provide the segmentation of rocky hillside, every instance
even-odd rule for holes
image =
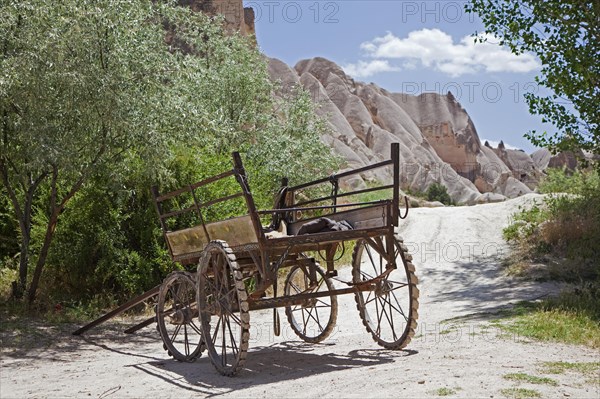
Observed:
[[[388,158],[389,145],[392,141],[401,143],[402,183],[404,188],[424,192],[434,181],[444,184],[455,201],[469,204],[481,202],[498,201],[528,193],[537,183],[541,175],[538,165],[524,151],[508,150],[502,145],[495,149],[481,143],[475,127],[467,112],[451,94],[444,95],[425,93],[417,96],[390,92],[375,85],[356,81],[346,74],[338,65],[324,58],[316,58],[300,61],[293,69],[279,60],[271,58],[269,62],[269,70],[272,78],[281,82],[281,92],[277,95],[283,95],[297,85],[301,85],[311,93],[313,100],[319,104],[319,113],[327,119],[331,131],[322,139],[347,161],[348,168],[355,168]],[[367,179],[387,179],[381,171],[378,175],[364,176],[363,181],[353,181],[348,184],[363,185]]]
[[[389,158],[389,143],[397,142],[401,144],[401,171],[403,188],[423,192],[434,182],[444,184],[454,201],[468,204],[498,201],[528,193],[535,188],[546,167],[566,166],[573,169],[577,162],[573,154],[561,154],[554,156],[544,149],[537,151],[531,156],[520,150],[507,149],[502,142],[496,149],[486,143],[482,145],[473,122],[466,111],[450,92],[446,95],[426,93],[417,96],[400,93],[392,93],[375,85],[355,81],[333,62],[321,57],[300,61],[293,69],[278,59],[270,58],[269,71],[273,80],[281,81],[280,96],[292,91],[295,86],[301,86],[308,90],[319,107],[318,111],[328,122],[331,131],[321,139],[346,160],[348,168],[356,168]],[[179,0],[180,5],[213,15],[222,13],[227,31],[254,37],[255,17],[252,8],[243,6],[242,0]],[[391,178],[383,170],[344,183],[354,186],[365,186],[370,179],[384,180]]]

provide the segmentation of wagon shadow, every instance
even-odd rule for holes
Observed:
[[[413,355],[418,352],[409,350],[395,351],[372,349],[362,349],[350,351],[346,354],[332,353],[319,353],[318,348],[323,346],[299,342],[282,342],[267,346],[257,347],[250,351],[245,367],[236,377],[232,378],[222,376],[215,370],[205,354],[194,363],[183,363],[170,360],[162,361],[152,361],[131,366],[176,386],[190,391],[199,392],[209,396],[216,396],[237,390],[289,380],[294,380],[316,374],[330,373],[353,368],[370,367],[393,363],[399,358]]]

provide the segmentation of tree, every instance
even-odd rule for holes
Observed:
[[[541,87],[551,90],[549,95],[527,93],[525,97],[531,113],[542,116],[542,121],[553,123],[559,130],[553,133],[531,131],[525,135],[533,144],[557,151],[569,150],[573,151],[588,150],[596,154],[600,153],[600,86],[600,3],[596,1],[572,0],[472,0],[466,6],[467,11],[475,12],[482,18],[486,31],[500,40],[500,45],[507,45],[513,53],[534,52],[539,58],[543,67],[535,80]]]
[[[148,20],[154,15],[153,7],[125,2],[107,1],[101,2],[11,1],[3,2],[0,17],[0,93],[1,137],[0,177],[19,224],[20,240],[19,282],[14,285],[16,295],[22,295],[26,285],[30,253],[33,209],[37,200],[48,214],[44,238],[40,246],[28,299],[33,300],[58,219],[66,206],[96,170],[122,161],[130,149],[134,147],[144,151],[163,141],[163,134],[154,116],[160,99],[157,90],[167,68],[163,32]]]
[[[94,177],[101,175],[108,177],[97,181],[118,180],[118,176],[139,174],[153,177],[153,181],[168,179],[168,167],[184,149],[199,156],[204,152],[214,158],[228,154],[232,147],[249,149],[259,139],[262,131],[276,132],[278,119],[264,60],[258,52],[237,36],[225,36],[221,22],[184,7],[175,7],[176,1],[66,0],[3,0],[0,10],[0,171],[2,195],[9,199],[9,209],[18,225],[19,245],[19,278],[13,285],[13,293],[19,297],[27,291],[29,302],[34,300],[59,219],[69,204]],[[307,123],[303,131],[308,140],[318,136],[319,131]],[[36,260],[31,282],[27,288],[30,259]],[[44,231],[37,242],[32,235],[33,226]],[[317,163],[305,173],[323,166]],[[280,165],[280,172],[290,165]],[[292,162],[303,162],[302,156]]]

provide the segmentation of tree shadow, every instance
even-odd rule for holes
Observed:
[[[123,348],[152,344],[159,345],[161,341],[160,336],[153,330],[140,331],[136,334],[124,334],[123,330],[127,325],[119,323],[110,323],[97,328],[83,336],[72,336],[74,325],[70,323],[58,324],[53,325],[36,320],[24,318],[14,323],[8,328],[3,327],[0,333],[0,337],[2,345],[2,356],[20,361],[49,359],[55,362],[71,362],[74,356],[81,357],[87,353],[96,351],[100,348],[132,356],[142,356],[129,351]],[[6,367],[11,367],[11,364],[5,364]]]
[[[232,378],[222,376],[215,370],[206,353],[194,363],[183,363],[172,360],[152,361],[130,365],[135,368],[180,388],[210,396],[214,396],[251,387],[289,380],[294,380],[317,374],[330,373],[353,368],[369,367],[396,362],[400,358],[414,355],[419,352],[409,350],[393,351],[382,349],[364,349],[354,350],[346,354],[332,353],[318,353],[316,348],[324,345],[288,341],[267,346],[257,347],[250,351],[245,367],[236,377]]]
[[[559,282],[547,281],[548,282],[531,281],[505,275],[501,265],[501,260],[497,258],[483,257],[478,258],[474,257],[470,260],[454,262],[451,272],[446,269],[424,268],[421,273],[423,277],[420,291],[428,295],[427,304],[446,303],[452,303],[453,312],[460,313],[464,312],[488,314],[512,307],[518,302],[535,300],[556,294],[564,284]],[[436,288],[436,292],[428,292],[428,286],[432,285],[431,280],[435,280],[435,286],[444,288]]]

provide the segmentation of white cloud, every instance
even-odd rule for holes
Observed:
[[[383,72],[399,71],[400,68],[390,65],[387,60],[380,60],[377,59],[367,62],[361,60],[355,64],[351,64],[343,65],[342,67],[345,73],[352,77],[359,78],[369,77],[378,73]]]
[[[491,147],[496,148],[498,147],[500,142],[499,141],[484,139],[480,139],[482,143],[485,143],[487,141],[490,145]],[[504,143],[505,148],[507,149],[516,150],[520,150],[520,148],[518,147],[516,147],[506,143]]]
[[[400,38],[389,32],[386,35],[361,44],[361,49],[368,55],[382,62],[386,59],[402,59],[408,62],[420,62],[422,66],[440,71],[454,77],[479,71],[483,69],[487,72],[513,72],[520,73],[529,72],[541,67],[534,55],[528,54],[515,55],[505,48],[496,44],[497,40],[491,35],[485,36],[489,42],[475,43],[473,37],[465,36],[456,44],[450,35],[438,29],[424,29],[410,32],[406,38]],[[369,64],[362,61],[358,63]]]

